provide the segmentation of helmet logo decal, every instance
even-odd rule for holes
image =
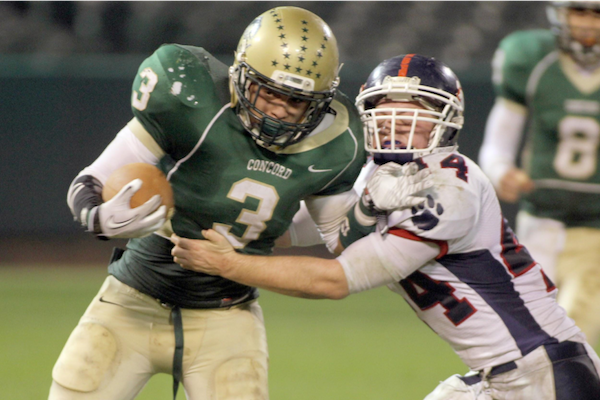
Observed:
[[[411,60],[414,56],[416,54],[408,54],[402,59],[401,63],[401,67],[398,72],[398,76],[407,76],[408,70],[409,65]]]
[[[238,47],[238,53],[243,54],[248,47],[252,46],[252,40],[258,32],[261,27],[262,23],[262,16],[259,16],[247,27],[243,34],[242,39]]]

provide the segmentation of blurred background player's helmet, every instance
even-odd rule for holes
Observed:
[[[464,105],[462,89],[458,78],[448,66],[432,58],[416,54],[404,54],[382,61],[371,73],[356,99],[356,105],[360,113],[364,129],[366,150],[373,153],[375,163],[382,164],[391,160],[401,164],[430,153],[441,147],[456,146],[459,132],[463,125],[463,117]],[[401,146],[393,140],[389,143],[381,143],[379,136],[377,122],[390,119],[392,132],[394,132],[396,121],[408,121],[412,124],[407,146]],[[424,149],[417,149],[412,146],[417,121],[433,122],[434,126],[430,134],[428,147]],[[383,99],[402,102],[419,102],[426,110],[410,108],[374,108]]]
[[[230,69],[230,87],[232,98],[232,105],[247,131],[264,147],[275,146],[283,147],[296,143],[308,135],[322,121],[333,98],[339,82],[339,54],[336,40],[329,27],[321,18],[309,11],[295,7],[276,7],[257,17],[246,29],[238,45],[233,66]],[[289,97],[290,102],[306,101],[310,105],[297,123],[283,122],[267,115],[256,108],[254,102],[260,93],[253,99],[249,98],[248,88],[252,84],[257,85],[259,91],[268,91]]]
[[[569,10],[582,15],[589,14],[587,15],[594,16],[600,20],[600,1],[553,1],[547,8],[547,15],[552,27],[553,32],[557,37],[557,43],[559,48],[570,55],[578,64],[585,68],[594,68],[600,66],[600,29],[591,26],[587,27],[579,27],[580,34],[574,35],[573,29],[578,27],[569,26],[569,19],[568,21]]]

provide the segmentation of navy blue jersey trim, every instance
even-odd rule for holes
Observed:
[[[467,253],[446,255],[436,261],[442,265],[463,282],[473,289],[498,315],[504,323],[523,356],[543,344],[556,341],[546,333],[535,320],[525,305],[519,294],[515,289],[511,276],[502,264],[495,259],[488,250],[479,250]]]

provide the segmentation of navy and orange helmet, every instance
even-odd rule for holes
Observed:
[[[381,163],[392,161],[403,163],[430,153],[441,147],[453,147],[457,145],[458,134],[463,125],[464,100],[461,85],[455,73],[446,65],[436,59],[416,54],[404,54],[383,61],[372,71],[356,99],[356,105],[360,113],[364,129],[366,150],[373,154],[376,162]],[[398,145],[395,141],[380,144],[378,122],[389,118],[394,127],[398,120],[408,120],[412,122],[412,130],[407,144]],[[416,148],[411,145],[417,121],[434,122],[427,148]],[[388,101],[401,102],[417,102],[423,106],[425,110],[410,108],[375,108],[384,99]]]

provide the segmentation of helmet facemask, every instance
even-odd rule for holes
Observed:
[[[361,92],[357,98],[357,104],[363,124],[365,136],[365,149],[384,161],[408,162],[415,158],[434,152],[435,148],[455,145],[457,132],[462,128],[462,105],[459,99],[451,94],[442,90],[420,85],[419,77],[386,77],[382,84],[371,87]],[[396,139],[381,143],[380,136],[385,120],[392,138],[395,134],[397,125],[410,126],[406,143],[402,144]],[[425,122],[433,124],[426,147],[414,145],[418,122]],[[425,108],[391,107],[376,107],[383,98],[396,102],[416,102]]]
[[[255,70],[245,62],[239,62],[231,71],[231,77],[237,98],[236,111],[242,123],[251,136],[263,147],[277,146],[281,148],[297,143],[312,132],[322,121],[335,93],[335,86],[330,91],[320,92],[309,91],[289,86],[294,85],[311,88],[309,80],[276,70],[275,75],[280,75],[276,79],[287,82],[288,85],[278,84],[275,79],[269,78]],[[256,103],[260,95],[265,91],[273,93],[287,98],[287,102],[306,102],[307,106],[305,111],[299,116],[297,122],[285,122],[268,115],[257,107]],[[249,89],[254,84],[256,91],[252,96]]]

